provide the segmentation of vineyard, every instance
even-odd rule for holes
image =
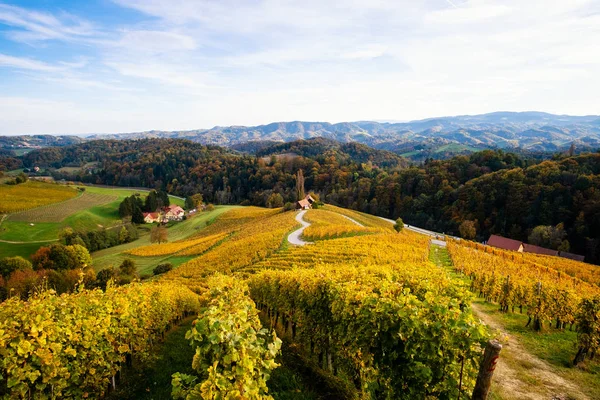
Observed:
[[[303,231],[303,238],[309,241],[316,241],[358,235],[362,235],[384,231],[383,228],[365,226],[359,223],[354,218],[340,214],[336,212],[332,211],[318,209],[316,210],[310,210],[304,215],[304,220],[312,224]]]
[[[118,199],[114,195],[89,193],[84,192],[81,196],[59,203],[49,205],[13,214],[8,217],[8,221],[34,222],[32,223],[49,222],[60,222],[69,216],[77,212],[85,210],[92,207],[108,203]]]
[[[473,314],[470,306],[477,294],[507,311],[529,314],[531,326],[548,325],[585,329],[579,340],[580,359],[598,352],[600,325],[582,314],[598,315],[600,289],[593,266],[573,261],[504,251],[464,241],[447,243],[456,275],[430,261],[430,237],[406,230],[396,233],[389,222],[356,212],[328,206],[305,214],[316,243],[306,246],[291,246],[285,238],[298,227],[294,212],[250,207],[229,209],[188,237],[178,236],[174,242],[129,248],[118,256],[153,262],[175,256],[187,260],[153,282],[109,288],[106,292],[82,289],[77,293],[59,296],[44,291],[26,302],[12,298],[0,306],[0,396],[7,398],[99,398],[119,382],[119,371],[132,363],[144,363],[170,326],[192,311],[198,315],[186,337],[191,345],[193,373],[177,373],[172,376],[173,398],[279,398],[270,391],[269,378],[281,363],[282,349],[292,349],[311,372],[333,387],[343,387],[347,398],[375,399],[470,398],[481,360],[483,347],[492,334]]]
[[[577,327],[578,332],[578,348],[573,363],[578,364],[588,355],[592,358],[600,348],[600,288],[595,284],[589,283],[571,275],[594,276],[590,271],[593,266],[556,257],[542,257],[535,255],[504,251],[470,242],[448,243],[448,248],[456,271],[469,276],[471,280],[471,289],[489,302],[498,303],[502,312],[526,312],[528,319],[527,325],[539,332],[546,325],[561,329]]]
[[[59,203],[73,198],[77,196],[78,192],[71,188],[59,185],[33,181],[29,181],[18,185],[8,185],[4,184],[0,185],[0,214],[8,214],[22,211],[55,203]]]
[[[164,279],[176,282],[187,286],[198,293],[204,290],[206,277],[216,272],[225,273],[232,273],[268,257],[281,247],[288,232],[297,225],[293,213],[282,213],[277,210],[265,210],[254,208],[245,208],[231,211],[219,217],[215,223],[206,228],[200,237],[207,237],[204,235],[213,235],[217,232],[231,233],[230,237],[220,245],[208,252],[182,265],[178,268],[166,274]]]
[[[225,233],[224,233],[188,240],[184,240],[170,243],[156,244],[145,246],[135,248],[126,252],[128,254],[145,257],[165,256],[174,254],[191,256],[192,255],[200,255],[210,248],[224,239],[229,235]]]
[[[118,288],[108,288],[106,292],[99,290],[82,290],[77,293],[58,296],[48,291],[25,302],[13,297],[0,305],[0,396],[7,399],[22,398],[50,399],[61,398],[101,398],[111,384],[115,385],[115,377],[124,364],[144,361],[152,345],[180,318],[199,309],[198,297],[184,288],[162,283],[158,284],[134,284]]]

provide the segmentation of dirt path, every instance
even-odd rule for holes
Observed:
[[[301,239],[301,235],[306,228],[312,224],[304,221],[303,217],[307,210],[303,210],[297,214],[295,219],[302,225],[302,227],[289,234],[288,239],[288,243],[295,245],[303,246],[308,244],[312,244],[312,242],[307,242]]]
[[[48,239],[50,240],[32,241],[14,241],[0,240],[0,243],[15,244],[28,244],[43,243],[54,242],[60,240],[58,239]]]
[[[498,322],[481,310],[478,304],[472,304],[473,313],[490,327],[500,332],[500,336],[503,347],[493,380],[492,391],[501,395],[502,399],[552,400],[575,399],[592,399],[583,393],[578,386],[558,375],[548,363],[531,354],[519,343],[515,337],[507,333]]]
[[[345,218],[357,225],[361,227],[365,227],[364,225],[353,219],[352,218],[345,215],[339,214],[341,215]]]
[[[435,232],[416,227],[405,224],[405,229],[411,230],[411,231],[432,237],[432,243],[442,247],[446,247],[446,242],[443,240],[435,239],[435,237],[439,237],[443,238],[445,235]],[[392,224],[396,223],[394,220],[382,217],[377,217]]]

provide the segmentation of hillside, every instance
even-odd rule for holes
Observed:
[[[26,359],[36,390],[44,390],[44,380],[52,381],[59,396],[74,393],[86,397],[102,397],[111,381],[110,399],[144,399],[169,397],[172,391],[190,390],[185,381],[196,375],[193,386],[210,382],[198,363],[220,366],[213,373],[262,388],[277,400],[289,399],[416,398],[442,398],[471,395],[482,356],[482,346],[494,336],[504,343],[491,388],[491,398],[505,400],[524,398],[536,400],[557,397],[591,399],[600,394],[598,360],[583,358],[583,369],[569,366],[582,342],[565,325],[585,323],[574,309],[600,291],[597,284],[571,279],[557,280],[553,276],[567,270],[588,270],[590,265],[552,257],[551,263],[536,256],[525,258],[468,241],[441,243],[449,249],[430,243],[430,238],[406,228],[397,234],[390,223],[370,215],[329,205],[300,213],[253,207],[223,208],[216,214],[201,214],[183,222],[172,241],[161,244],[137,242],[95,254],[92,260],[99,274],[126,258],[134,260],[138,274],[146,275],[157,262],[172,262],[174,269],[144,283],[133,283],[103,290],[86,288],[59,298],[50,293],[28,300],[11,299],[0,304],[2,343],[17,343],[39,355],[72,333],[87,339],[84,345],[72,340],[53,360],[57,372],[39,366],[29,352],[13,350],[17,345],[0,346],[8,366]],[[0,387],[0,394],[18,397],[18,391],[33,387],[19,375],[23,368],[1,369],[22,386]],[[302,237],[313,242],[296,247],[287,241],[299,218],[310,224]],[[35,317],[43,312],[43,341],[19,337],[20,332],[39,329]],[[510,274],[512,285],[498,298],[488,278],[498,276],[502,282]],[[526,325],[526,314],[540,322],[542,329],[539,333]],[[541,295],[529,282],[530,276],[543,282]],[[85,389],[67,371],[81,371]],[[228,384],[211,389],[226,394],[235,389]],[[172,379],[172,373],[189,373],[190,378]],[[224,352],[210,352],[209,340]],[[229,357],[243,357],[244,369]],[[96,323],[94,318],[103,318],[102,326],[89,330]],[[497,304],[507,308],[505,313],[496,312]],[[560,301],[554,293],[566,296],[567,302]],[[57,299],[61,302],[60,312],[54,311]],[[238,346],[254,350],[238,353]],[[67,318],[77,313],[77,320]]]
[[[77,143],[83,140],[108,139],[137,139],[160,138],[186,139],[206,145],[215,145],[254,152],[269,144],[321,137],[344,143],[355,142],[379,149],[392,151],[416,161],[422,161],[428,158],[443,159],[459,154],[465,154],[488,148],[530,152],[546,152],[567,151],[573,142],[577,151],[588,151],[600,148],[600,116],[577,116],[559,115],[537,112],[497,112],[488,114],[432,118],[398,123],[366,121],[332,123],[298,121],[273,123],[255,126],[218,126],[208,129],[199,129],[184,131],[152,131],[116,134],[90,134],[84,139],[77,137],[28,136],[10,137],[0,140],[0,148],[11,149],[29,149],[37,147],[56,146]]]
[[[13,151],[16,155],[20,155],[32,150],[45,147],[62,146],[66,146],[83,142],[85,139],[79,136],[61,135],[22,135],[18,136],[0,136],[0,150]]]
[[[397,123],[366,121],[337,123],[296,121],[271,123],[266,125],[218,127],[186,131],[156,131],[110,135],[91,135],[88,139],[109,138],[129,139],[134,138],[184,138],[205,144],[213,144],[228,147],[235,146],[246,142],[263,141],[274,141],[283,142],[320,137],[342,142],[358,142],[375,148],[394,151],[420,161],[427,157],[444,158],[449,155],[487,148],[517,149],[533,151],[550,151],[567,150],[573,142],[580,150],[592,150],[600,147],[600,116],[571,116],[534,112],[496,112],[482,115],[443,117]]]
[[[547,161],[509,152],[486,150],[441,161],[430,160],[422,165],[407,166],[403,159],[389,152],[377,150],[355,143],[344,143],[318,138],[268,146],[258,151],[258,155],[242,154],[222,148],[178,139],[156,139],[92,141],[68,147],[40,149],[21,157],[25,166],[39,165],[48,168],[55,179],[60,179],[119,186],[161,188],[174,195],[184,197],[200,192],[206,201],[217,204],[234,204],[264,206],[276,197],[279,205],[296,201],[295,176],[300,169],[304,172],[306,190],[318,193],[325,202],[393,219],[400,217],[410,224],[435,231],[459,236],[459,226],[466,220],[474,224],[478,241],[486,240],[492,233],[526,242],[534,227],[563,225],[571,252],[584,255],[589,262],[600,263],[600,222],[597,218],[598,201],[595,192],[600,174],[600,153],[590,153],[571,156],[557,154]]]

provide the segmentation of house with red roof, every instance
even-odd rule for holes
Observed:
[[[161,218],[160,217],[160,213],[156,212],[152,213],[143,213],[145,223],[151,223],[160,222]]]
[[[524,252],[524,247],[521,241],[511,239],[500,236],[495,235],[491,235],[487,243],[487,245],[506,250],[521,252]]]
[[[178,221],[182,220],[185,214],[185,211],[179,206],[175,205],[171,205],[163,208],[165,219],[169,221]]]
[[[556,250],[549,249],[534,245],[524,243],[523,245],[524,249],[523,250],[524,252],[538,254],[542,255],[557,256],[559,255],[559,252]]]

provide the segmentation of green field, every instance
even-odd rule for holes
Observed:
[[[138,273],[143,276],[152,273],[152,269],[159,264],[165,262],[169,262],[176,266],[195,257],[172,256],[172,255],[153,257],[142,257],[125,254],[125,252],[134,248],[151,244],[148,230],[147,229],[141,234],[140,238],[132,242],[99,251],[92,254],[94,268],[98,271],[111,266],[118,267],[124,259],[128,258],[134,260],[138,269]],[[176,223],[168,227],[168,238],[170,242],[184,239],[193,235],[203,228],[209,223],[225,212],[237,207],[238,206],[216,206],[214,211],[200,213],[184,221]]]
[[[60,222],[69,216],[76,213],[93,207],[102,205],[113,202],[116,198],[114,195],[85,192],[83,194],[75,198],[70,199],[66,201],[32,209],[12,214],[7,218],[7,221],[15,221],[32,223],[53,222]]]
[[[76,211],[66,217],[59,222],[40,222],[24,220],[14,221],[9,217],[0,224],[0,241],[24,242],[22,243],[12,243],[0,242],[0,257],[19,255],[27,258],[40,247],[56,240],[60,231],[67,227],[77,230],[87,231],[113,227],[121,223],[118,213],[119,203],[126,197],[139,193],[143,196],[148,192],[124,188],[103,188],[86,186],[85,194],[101,195],[113,200],[101,205],[96,205]],[[63,203],[54,205],[36,208],[28,211],[33,216],[50,208],[62,207]],[[183,206],[185,202],[178,198],[170,196],[171,203]],[[173,226],[174,236],[178,236],[180,230],[185,229]]]
[[[144,194],[141,190],[121,189],[112,189],[92,187],[86,187],[86,193],[108,196],[112,196],[113,200],[105,204],[97,205],[77,211],[58,222],[43,222],[38,223],[35,219],[30,220],[13,221],[10,217],[0,225],[0,240],[25,242],[57,239],[60,231],[66,227],[70,227],[76,230],[82,230],[86,231],[98,229],[103,227],[108,228],[121,223],[118,213],[119,204],[123,199],[136,193]],[[183,206],[184,201],[174,197],[170,197],[171,203]],[[37,210],[36,211],[45,211],[48,207]],[[34,215],[33,209],[28,212]]]
[[[32,254],[37,251],[39,247],[46,246],[53,242],[28,243],[18,244],[12,244],[4,243],[0,242],[0,259],[5,257],[9,257],[20,256],[27,259]]]

